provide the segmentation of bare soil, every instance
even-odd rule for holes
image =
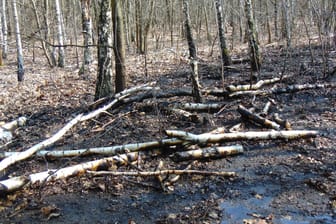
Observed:
[[[219,97],[207,96],[205,102],[220,102],[226,105],[221,111],[198,113],[204,119],[193,121],[161,110],[156,106],[161,102],[192,102],[192,97],[175,97],[167,99],[152,99],[125,105],[121,105],[96,119],[77,126],[60,141],[48,149],[53,150],[87,148],[157,140],[165,138],[164,129],[184,130],[194,133],[203,133],[223,126],[227,132],[233,126],[241,122],[241,131],[265,129],[242,120],[236,109],[239,104],[261,110],[269,99],[274,100],[269,114],[278,113],[283,118],[289,120],[293,129],[319,130],[321,134],[317,138],[291,141],[251,141],[237,142],[244,145],[245,153],[237,156],[213,160],[202,160],[193,163],[192,168],[202,170],[224,170],[237,172],[238,178],[226,179],[218,177],[183,176],[172,188],[163,190],[155,177],[99,177],[81,176],[37,186],[31,186],[0,199],[0,223],[223,223],[336,223],[336,89],[315,89],[286,94],[228,99]],[[75,60],[69,56],[68,61],[74,62],[63,68],[49,68],[42,56],[32,60],[32,49],[25,49],[26,80],[18,86],[16,78],[15,52],[10,52],[8,62],[0,68],[0,120],[9,121],[23,115],[29,118],[27,125],[17,130],[13,141],[0,151],[22,151],[52,135],[76,114],[83,111],[93,102],[96,74],[96,63],[91,67],[87,78],[79,77]],[[282,86],[294,84],[317,83],[336,81],[336,77],[324,78],[320,45],[312,46],[315,60],[312,64],[308,46],[304,45],[294,49],[290,58],[285,59],[286,52],[277,44],[264,48],[264,61],[259,79],[278,77],[283,72],[291,77],[275,85]],[[130,77],[130,87],[155,80],[162,89],[177,89],[191,86],[189,67],[180,51],[167,49],[148,54],[147,77],[145,73],[144,56],[129,54],[127,66]],[[50,161],[36,158],[11,166],[7,175],[13,176],[43,171],[49,168],[59,168],[102,157],[90,156]],[[217,56],[209,56],[209,49],[199,49],[201,81],[204,88],[222,88],[219,60]],[[225,71],[225,85],[249,83],[249,64],[242,63],[234,66],[238,69]],[[155,170],[160,160],[164,162],[164,168],[184,168],[191,162],[174,162],[166,154],[143,160],[139,165],[144,170]],[[336,50],[329,51],[329,64],[331,68],[336,65]],[[232,53],[236,57],[246,56],[246,48]],[[103,130],[98,129],[109,121],[113,121]],[[121,170],[131,170],[133,167],[122,167]]]

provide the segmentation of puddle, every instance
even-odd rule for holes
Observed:
[[[270,205],[272,201],[272,197],[265,197],[260,199],[256,198],[252,198],[238,202],[234,202],[230,201],[222,203],[221,206],[224,214],[221,223],[222,224],[243,223],[243,219],[249,219],[253,218],[252,214],[260,215],[262,217],[266,217],[273,213],[273,210]],[[276,216],[272,219],[272,223],[277,224],[320,224],[332,224],[336,223],[336,218],[330,215],[308,216],[303,214],[297,213],[292,213],[292,215],[277,217]]]
[[[263,197],[261,198],[252,198],[245,200],[241,200],[239,203],[230,201],[222,203],[221,207],[224,213],[223,219],[221,223],[221,224],[242,223],[242,220],[245,219],[251,218],[251,214],[257,214],[263,216],[267,216],[269,215],[268,210],[270,204],[273,198],[269,197]]]

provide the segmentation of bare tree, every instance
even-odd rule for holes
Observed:
[[[17,73],[17,78],[19,82],[22,82],[24,79],[24,64],[22,47],[20,31],[19,19],[18,16],[16,4],[16,0],[12,0],[13,15],[15,26],[16,45],[17,49],[17,64],[18,68]]]

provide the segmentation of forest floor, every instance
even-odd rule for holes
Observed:
[[[95,119],[76,126],[48,150],[74,149],[117,145],[158,140],[166,138],[164,130],[173,129],[201,134],[223,126],[226,132],[235,125],[241,123],[240,131],[266,130],[242,120],[236,108],[241,104],[248,108],[254,107],[258,112],[271,98],[273,102],[269,114],[277,113],[290,122],[293,129],[319,130],[321,134],[314,139],[248,141],[232,142],[244,145],[245,152],[240,155],[219,159],[200,160],[192,164],[192,169],[219,171],[236,171],[239,177],[227,179],[215,176],[184,176],[170,188],[164,191],[155,177],[92,177],[85,175],[36,186],[30,186],[0,199],[0,223],[207,223],[336,223],[336,89],[313,89],[293,93],[251,97],[247,96],[232,98],[205,96],[205,102],[219,102],[225,105],[220,111],[197,113],[202,119],[195,121],[161,110],[157,105],[161,102],[193,102],[192,97],[174,97],[163,99],[150,99],[120,106]],[[51,68],[45,65],[45,60],[41,55],[33,61],[32,50],[25,49],[25,81],[18,86],[16,79],[15,51],[10,52],[8,62],[0,68],[0,120],[6,122],[25,115],[28,119],[27,125],[16,130],[14,140],[0,149],[2,151],[23,151],[49,137],[63,126],[76,114],[80,113],[93,102],[96,74],[96,63],[91,67],[87,77],[80,77],[73,56],[66,59],[73,62],[64,68]],[[321,47],[317,44],[312,49],[315,59],[312,64],[308,45],[303,44],[293,49],[290,59],[285,59],[286,52],[278,43],[263,48],[264,61],[259,79],[277,78],[283,72],[290,77],[279,83],[263,87],[267,89],[275,85],[282,87],[298,84],[336,82],[336,76],[324,79]],[[189,64],[185,63],[184,49],[166,48],[147,55],[147,75],[145,75],[144,57],[136,54],[128,54],[127,67],[130,76],[130,87],[153,81],[164,90],[191,87]],[[42,171],[52,168],[59,168],[104,157],[96,155],[76,158],[66,158],[49,161],[35,158],[11,166],[8,171],[10,177]],[[222,88],[218,56],[209,56],[209,49],[199,49],[201,82],[204,88]],[[225,85],[249,83],[249,63],[234,64],[236,69],[225,71]],[[175,162],[163,154],[137,164],[144,170],[155,170],[161,160],[164,168],[182,168],[191,162]],[[329,51],[329,66],[336,66],[336,52],[334,48]],[[248,56],[244,47],[232,52],[236,58]],[[125,167],[120,169],[129,171],[133,167]],[[99,127],[109,124],[103,129]]]

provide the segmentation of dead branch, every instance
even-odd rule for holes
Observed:
[[[199,149],[195,150],[191,150],[187,151],[177,152],[172,155],[172,159],[175,161],[179,161],[192,160],[200,159],[219,158],[235,155],[243,153],[244,150],[242,145],[235,145],[231,146],[213,147]]]
[[[164,139],[157,141],[147,142],[141,143],[137,143],[107,147],[100,147],[84,149],[72,150],[52,151],[42,150],[36,153],[36,156],[40,157],[53,158],[71,157],[91,155],[93,154],[110,155],[110,156],[120,154],[139,151],[147,149],[164,147],[182,144],[183,142],[182,140],[175,138],[169,139]],[[4,158],[10,156],[15,156],[20,152],[0,152],[0,158]]]
[[[189,141],[189,142],[206,144],[207,143],[217,143],[227,141],[250,140],[269,140],[278,139],[289,140],[301,138],[305,138],[314,137],[320,133],[318,131],[302,130],[280,131],[267,131],[239,132],[233,133],[215,134],[211,134],[207,133],[198,135],[187,132],[175,130],[165,130],[167,136],[171,137],[175,137],[185,141]]]
[[[280,130],[280,125],[268,119],[262,117],[258,115],[251,112],[243,106],[241,105],[238,106],[238,111],[241,115],[242,116],[249,119],[250,120],[260,125],[271,128],[276,130]]]
[[[212,171],[192,170],[160,170],[158,171],[142,171],[144,172],[138,171],[131,171],[127,172],[127,171],[123,172],[117,171],[95,171],[91,172],[91,171],[86,172],[95,176],[107,175],[118,176],[149,176],[168,175],[173,175],[171,174],[178,175],[196,175],[209,176],[213,175],[225,177],[231,178],[229,177],[235,177],[238,175],[234,172],[220,171]]]
[[[86,114],[82,113],[78,115],[69,122],[55,134],[49,138],[39,143],[24,151],[4,159],[0,163],[0,172],[7,168],[9,166],[19,161],[26,159],[30,157],[38,151],[43,149],[51,145],[57,141],[68,131],[74,126],[78,123],[84,121],[91,119],[97,116],[103,112],[109,109],[121,100],[136,92],[151,89],[153,88],[147,85],[149,85],[153,83],[147,84],[127,89],[115,95],[115,99],[111,102],[97,109]]]
[[[229,85],[227,88],[228,91],[232,92],[243,91],[252,90],[256,90],[260,88],[265,85],[275,83],[282,80],[282,79],[287,78],[289,76],[285,76],[281,79],[280,77],[278,78],[269,79],[265,80],[261,80],[256,83],[257,84],[249,85],[251,84],[243,85]]]
[[[254,90],[246,91],[240,91],[229,94],[229,97],[235,97],[243,95],[253,95],[251,96],[258,95],[264,95],[277,94],[290,93],[294,93],[300,91],[312,89],[327,88],[334,88],[336,87],[336,83],[326,83],[322,84],[311,84],[295,85],[291,85],[283,88],[275,87],[272,88],[268,90],[258,90],[252,91]]]
[[[63,179],[73,176],[78,176],[84,174],[87,170],[95,171],[99,169],[105,168],[106,169],[112,166],[122,166],[137,160],[138,156],[138,153],[130,153],[128,154],[124,154],[92,161],[63,168],[56,170],[50,170],[33,174],[26,176],[22,176],[10,178],[6,180],[0,181],[0,195],[4,195],[22,188],[28,184],[41,184],[47,182],[56,180]]]
[[[166,108],[167,111],[174,113],[194,122],[198,122],[202,119],[196,114],[194,114],[184,110],[177,108],[171,107]]]

